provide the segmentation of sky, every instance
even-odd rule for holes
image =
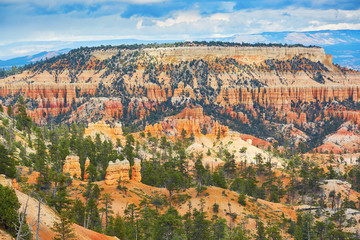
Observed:
[[[227,38],[235,35],[242,36],[266,32],[272,32],[295,31],[295,32],[345,29],[360,30],[360,0],[252,0],[240,1],[186,0],[182,1],[168,0],[0,0],[0,59],[5,59],[16,56],[22,56],[39,51],[60,49],[67,46],[71,43],[78,42],[124,39],[155,40],[199,40],[213,38]]]

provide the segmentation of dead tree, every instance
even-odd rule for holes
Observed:
[[[23,231],[23,227],[26,223],[26,218],[28,203],[30,197],[28,196],[26,203],[22,211],[21,212],[19,207],[18,212],[18,224],[19,225],[15,224],[15,228],[17,232],[16,240],[19,240],[24,238],[30,234],[31,232],[31,227],[35,225],[33,224],[32,223],[29,227],[28,231],[24,232]]]

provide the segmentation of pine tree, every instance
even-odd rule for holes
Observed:
[[[71,211],[72,220],[76,223],[80,225],[83,225],[85,216],[85,207],[83,203],[78,199],[76,199],[73,204]]]
[[[3,225],[7,231],[11,233],[11,235],[16,236],[15,225],[17,223],[18,217],[17,211],[19,208],[19,202],[14,190],[6,186],[4,186],[0,184],[0,225]]]
[[[50,200],[49,201],[50,206],[54,206],[57,211],[61,213],[62,209],[68,209],[72,201],[69,199],[68,188],[67,190],[68,187],[66,183],[66,178],[62,173],[59,177],[59,183],[58,190],[55,196]]]
[[[7,177],[14,178],[16,177],[16,173],[15,162],[11,156],[12,155],[10,151],[8,150],[0,143],[0,174],[5,174]]]
[[[256,223],[257,229],[256,227],[257,233],[256,240],[265,240],[267,239],[266,236],[264,224],[260,221],[258,219]]]
[[[107,235],[119,237],[117,238],[121,239],[126,239],[126,228],[125,223],[121,216],[119,216],[118,213],[114,219],[112,216],[111,216],[107,227],[105,231]]]
[[[105,220],[105,228],[107,228],[109,216],[110,213],[112,213],[112,201],[115,200],[111,198],[111,194],[109,193],[105,193],[101,199],[102,201],[103,206],[104,204]]]
[[[55,240],[64,240],[77,239],[74,237],[76,237],[74,233],[73,234],[72,223],[70,220],[64,212],[61,212],[59,215],[60,220],[59,222],[55,222],[52,228],[52,230],[56,232]]]
[[[178,212],[174,207],[170,207],[163,215],[161,215],[155,225],[156,227],[154,233],[154,239],[163,239],[168,240],[172,239],[176,236],[182,235],[183,234],[183,230],[182,226],[181,217]]]
[[[50,187],[49,178],[48,180],[49,175],[48,166],[47,167],[48,158],[47,149],[45,143],[44,136],[40,128],[37,128],[35,132],[36,136],[34,147],[36,151],[35,158],[34,169],[39,172],[40,172],[40,177],[38,181],[38,187],[46,189]]]
[[[218,218],[214,221],[212,225],[212,239],[219,240],[224,239],[225,237],[227,227],[226,222],[226,220],[222,218]]]
[[[16,113],[15,118],[17,122],[16,123],[16,128],[17,128],[21,131],[25,129],[25,130],[30,131],[32,126],[32,119],[27,115],[26,110],[26,106],[24,98],[21,96],[20,96],[17,102],[16,107]]]
[[[198,211],[197,209],[194,209],[193,214],[193,223],[191,235],[191,239],[210,239],[210,235],[211,231],[210,230],[210,226],[211,222],[210,221],[206,219],[206,213],[202,211]]]
[[[270,240],[282,240],[282,238],[279,227],[276,225],[270,225],[269,227],[268,225],[266,231],[267,235],[267,239]]]
[[[11,105],[9,105],[7,109],[7,115],[11,117],[13,114],[13,110]]]

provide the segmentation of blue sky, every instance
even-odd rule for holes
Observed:
[[[121,39],[160,40],[198,40],[210,38],[224,38],[236,35],[245,35],[266,32],[335,30],[342,29],[360,30],[360,0],[299,0],[295,1],[283,0],[214,1],[210,0],[188,1],[160,0],[0,0],[0,60],[16,56],[21,56],[44,50],[54,50],[69,45],[66,43]]]

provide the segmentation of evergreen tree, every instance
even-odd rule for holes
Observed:
[[[17,209],[18,210],[19,208],[19,204],[18,199],[14,190],[6,186],[4,186],[0,184],[0,225],[4,226],[6,231],[8,231],[12,236],[16,236],[15,224],[16,226],[18,219]]]
[[[261,221],[257,220],[256,225],[256,229],[257,233],[256,240],[265,240],[267,239],[266,236],[264,224]]]
[[[48,161],[48,157],[47,150],[45,143],[44,136],[40,128],[35,129],[36,138],[34,143],[34,147],[36,151],[34,162],[34,169],[39,172],[40,172],[40,177],[38,180],[38,187],[42,189],[47,189],[50,187],[50,183],[48,178],[49,176],[49,170],[47,165]]]
[[[170,207],[163,215],[161,215],[155,225],[156,227],[154,233],[154,239],[163,239],[167,240],[174,239],[175,236],[180,236],[184,234],[182,227],[182,224],[181,217],[178,212],[174,207]]]
[[[125,223],[121,216],[120,216],[117,214],[115,218],[111,216],[107,227],[105,231],[106,234],[111,236],[115,236],[120,239],[126,239],[126,228]]]
[[[16,173],[15,162],[13,158],[10,156],[12,155],[10,151],[8,150],[0,143],[0,174],[3,174],[7,176],[7,177],[14,178],[16,177]]]
[[[58,190],[56,194],[53,198],[49,200],[49,204],[50,206],[54,206],[57,211],[60,212],[64,209],[68,209],[72,201],[71,200],[69,197],[68,191],[68,187],[66,183],[66,175],[65,177],[62,173],[59,177],[59,183]]]
[[[132,134],[128,134],[126,137],[126,144],[123,150],[124,155],[125,153],[126,158],[130,163],[131,167],[134,163],[135,154],[134,152],[134,148],[133,146],[135,142],[134,138]]]
[[[111,212],[112,214],[112,201],[115,200],[111,198],[111,194],[109,193],[105,193],[101,199],[102,201],[103,206],[104,204],[105,220],[105,228],[107,228],[109,216]]]
[[[242,194],[239,195],[238,202],[240,204],[243,206],[246,206],[246,195],[242,193]]]
[[[25,129],[25,130],[30,131],[32,126],[32,119],[27,115],[26,110],[26,106],[24,98],[21,96],[20,96],[17,102],[16,107],[16,113],[15,117],[16,121],[16,128],[17,128],[21,131]]]
[[[218,218],[213,222],[212,227],[212,239],[217,240],[221,240],[225,238],[227,226],[226,224],[226,220],[222,218]]]
[[[11,117],[13,116],[13,110],[11,105],[9,105],[7,109],[7,115]]]
[[[71,207],[71,212],[72,220],[79,225],[83,225],[85,218],[85,207],[81,200],[77,199],[76,199],[73,204],[72,209]]]
[[[60,220],[59,222],[55,222],[52,228],[52,230],[56,232],[55,240],[65,240],[76,239],[76,237],[74,233],[73,234],[72,223],[68,218],[66,213],[65,215],[65,212],[61,212],[59,215]]]
[[[194,209],[193,214],[193,222],[191,234],[191,239],[210,239],[211,234],[210,227],[211,223],[210,221],[206,219],[206,213],[202,211],[198,211],[197,209]]]
[[[267,226],[266,232],[267,236],[267,239],[270,240],[282,240],[282,238],[279,227],[276,225],[272,224],[272,225]]]
[[[101,221],[99,212],[98,207],[97,201],[92,197],[90,197],[87,203],[86,207],[87,219],[86,218],[87,223],[86,227],[92,230],[99,232],[101,232],[102,227],[101,226]]]
[[[222,171],[219,172],[217,171],[212,174],[211,179],[212,185],[222,188],[226,189],[227,188],[226,186],[226,182],[225,177]]]

